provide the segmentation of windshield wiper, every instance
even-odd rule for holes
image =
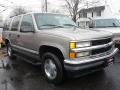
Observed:
[[[115,26],[98,26],[95,28],[104,28],[113,27],[117,27]]]
[[[106,26],[109,27],[120,27],[118,26]]]
[[[62,24],[65,26],[71,26],[78,27],[76,25],[70,24]]]
[[[58,27],[63,28],[63,26],[56,25],[50,24],[44,24],[46,25],[42,25],[39,27],[46,26],[52,26],[56,28]]]

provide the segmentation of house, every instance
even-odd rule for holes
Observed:
[[[83,29],[89,28],[90,19],[88,18],[82,18],[78,19],[76,23],[77,23],[78,27],[82,28]]]
[[[79,12],[79,18],[91,18],[104,17],[112,16],[112,12],[110,6],[108,5],[104,5],[102,6],[98,6],[87,8],[81,9]]]

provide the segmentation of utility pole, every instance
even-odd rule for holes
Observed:
[[[86,4],[88,10],[89,7],[89,2],[87,0]]]
[[[45,12],[47,12],[47,0],[45,0]]]

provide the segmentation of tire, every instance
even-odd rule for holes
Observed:
[[[42,69],[45,79],[50,83],[55,84],[53,85],[58,85],[62,84],[63,80],[63,68],[61,63],[59,59],[55,54],[49,52],[44,54],[43,53],[42,60]]]
[[[10,59],[12,59],[16,56],[13,55],[13,51],[11,46],[9,42],[6,46],[7,46],[7,53]]]

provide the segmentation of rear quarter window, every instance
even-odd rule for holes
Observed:
[[[10,25],[12,20],[10,17],[10,19],[5,21],[3,30],[6,31],[10,29]]]

